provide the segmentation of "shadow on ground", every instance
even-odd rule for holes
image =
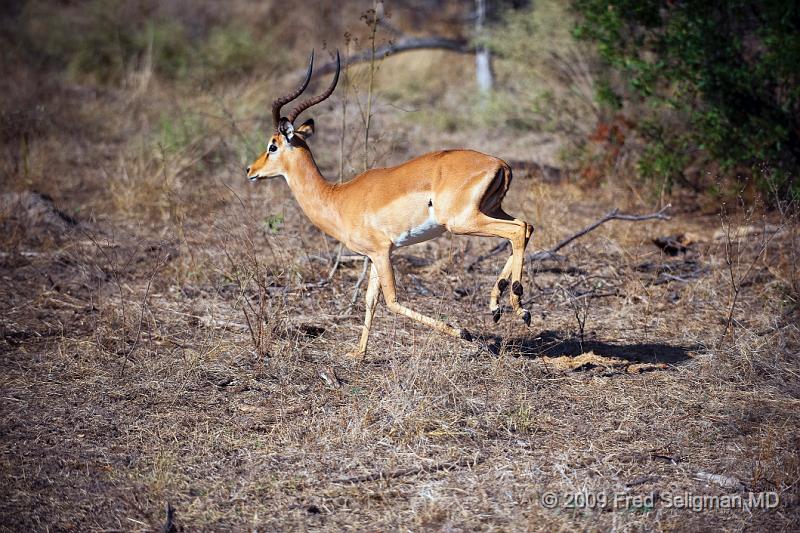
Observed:
[[[593,339],[582,339],[578,337],[566,335],[560,332],[547,330],[536,336],[515,337],[504,339],[498,336],[485,336],[480,339],[490,353],[497,356],[503,347],[512,353],[531,358],[541,357],[576,356],[589,352],[605,357],[612,357],[636,363],[660,363],[673,365],[682,363],[690,358],[689,353],[698,350],[700,346],[677,346],[661,343],[646,343],[616,344]]]

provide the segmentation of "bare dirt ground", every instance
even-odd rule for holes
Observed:
[[[359,336],[362,302],[348,315],[348,305],[361,263],[348,261],[324,284],[336,246],[308,224],[279,181],[254,188],[233,180],[192,182],[206,200],[179,213],[140,205],[134,215],[102,209],[74,213],[78,200],[50,199],[28,192],[4,193],[2,206],[3,251],[0,257],[2,396],[0,423],[2,530],[363,530],[798,530],[800,458],[797,302],[790,291],[799,233],[774,213],[719,215],[679,204],[671,221],[610,222],[563,250],[563,259],[526,264],[525,299],[535,318],[530,329],[509,313],[495,326],[488,310],[488,295],[505,255],[472,264],[499,241],[451,236],[398,251],[395,261],[402,298],[412,308],[453,321],[483,335],[475,344],[443,337],[378,307],[368,359],[356,362],[343,356]],[[505,204],[510,212],[524,216],[538,227],[530,251],[545,248],[618,206],[642,213],[627,194],[611,189],[585,192],[563,181],[552,184],[520,171]],[[741,496],[746,503],[750,493],[775,492],[777,507],[683,508],[674,497]],[[683,233],[689,248],[671,257],[653,244],[652,238]],[[554,506],[542,501],[549,492],[559,497]],[[176,511],[167,525],[167,504]]]

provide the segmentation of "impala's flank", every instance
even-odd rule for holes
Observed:
[[[457,234],[504,238],[510,240],[512,252],[492,289],[489,304],[495,322],[501,317],[500,296],[510,282],[511,286],[510,304],[515,311],[529,326],[531,314],[520,306],[523,289],[521,281],[525,248],[533,232],[533,226],[504,212],[501,205],[512,178],[511,169],[502,160],[470,150],[448,150],[429,153],[395,167],[368,170],[345,184],[331,184],[321,175],[306,141],[314,134],[314,122],[310,119],[295,128],[294,122],[300,113],[331,95],[337,84],[340,68],[338,51],[336,72],[329,88],[318,96],[301,102],[285,117],[281,117],[281,107],[298,97],[307,87],[313,68],[313,52],[304,83],[295,91],[274,101],[272,109],[274,130],[263,153],[246,169],[249,180],[284,177],[303,211],[316,226],[354,251],[370,257],[372,265],[366,297],[366,313],[360,343],[353,355],[362,356],[366,353],[368,338],[380,288],[389,309],[447,334],[469,340],[471,336],[467,331],[419,313],[398,303],[391,257],[394,248],[414,244],[435,238],[447,231]]]

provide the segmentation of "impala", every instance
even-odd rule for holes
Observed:
[[[512,180],[511,169],[504,161],[472,150],[445,150],[426,154],[394,167],[371,169],[342,184],[329,183],[321,174],[307,143],[314,132],[313,118],[295,128],[294,122],[302,112],[329,97],[337,85],[341,65],[337,50],[335,74],[329,88],[319,95],[301,102],[285,116],[280,115],[282,107],[300,96],[307,87],[312,74],[314,57],[312,52],[305,80],[296,91],[273,101],[272,112],[274,129],[266,149],[246,170],[248,179],[252,181],[283,176],[301,208],[314,225],[352,250],[368,257],[372,263],[366,295],[366,312],[359,346],[351,355],[364,357],[380,288],[389,309],[444,333],[467,340],[473,340],[469,332],[412,310],[397,301],[395,279],[391,256],[394,249],[433,239],[448,231],[454,234],[504,238],[510,240],[512,252],[491,291],[489,305],[495,323],[501,316],[500,296],[511,282],[510,303],[516,314],[529,326],[532,315],[519,304],[524,289],[521,282],[525,249],[534,229],[530,224],[507,214],[500,206]]]

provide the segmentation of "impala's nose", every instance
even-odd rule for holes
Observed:
[[[247,166],[245,169],[246,174],[249,176],[251,168],[250,166]]]

